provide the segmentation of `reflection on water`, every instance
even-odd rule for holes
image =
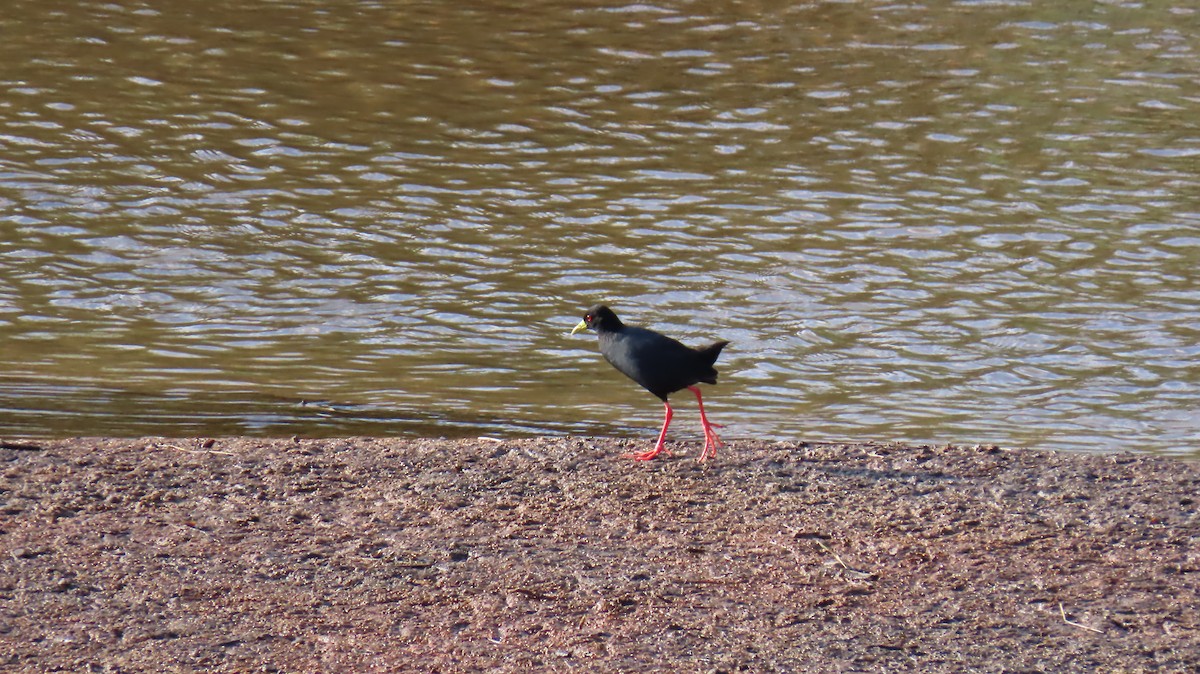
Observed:
[[[474,4],[279,2],[72,3],[19,0],[0,19],[0,333],[0,434],[365,434],[594,433],[654,436],[661,407],[601,361],[592,338],[566,336],[582,308],[606,300],[626,318],[699,343],[719,337],[734,342],[721,359],[721,384],[705,397],[729,437],[900,439],[1013,444],[1088,451],[1200,452],[1200,174],[1198,13],[1187,3],[861,3]]]

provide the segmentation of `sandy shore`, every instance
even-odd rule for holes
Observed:
[[[604,439],[469,440],[269,440],[234,438],[6,442],[0,453],[0,670],[33,672],[246,671],[319,672],[607,671],[982,672],[1193,672],[1200,667],[1200,463],[1130,455],[1088,456],[998,449],[885,445],[734,443],[706,466],[695,463],[696,444],[679,445],[667,460],[636,464],[618,456],[646,444]]]

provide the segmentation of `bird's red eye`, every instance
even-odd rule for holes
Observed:
[[[593,316],[591,314],[587,314],[586,316],[585,314],[585,321],[590,322],[593,320]]]

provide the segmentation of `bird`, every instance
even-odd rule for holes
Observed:
[[[724,444],[713,429],[722,425],[710,423],[705,413],[699,383],[716,384],[718,374],[713,365],[728,341],[717,341],[706,347],[693,349],[670,337],[646,328],[625,325],[611,309],[604,305],[597,305],[587,310],[581,322],[571,332],[571,336],[587,328],[597,332],[601,354],[612,366],[662,400],[665,408],[665,419],[655,447],[651,450],[624,456],[639,461],[653,460],[664,451],[664,443],[673,414],[668,398],[670,394],[686,388],[696,396],[705,439],[704,448],[699,458],[701,463],[716,456],[717,449]]]

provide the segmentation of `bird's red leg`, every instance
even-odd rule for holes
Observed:
[[[697,399],[701,421],[705,437],[705,446],[699,459],[700,463],[716,456],[717,449],[725,444],[720,439],[714,429],[723,427],[722,425],[710,423],[705,414],[700,390],[694,386],[687,387],[694,393]]]
[[[664,401],[665,411],[665,417],[663,426],[654,449],[646,452],[636,453],[624,455],[624,458],[631,458],[638,461],[644,461],[653,459],[664,451],[664,444],[668,427],[674,414],[668,402]]]

